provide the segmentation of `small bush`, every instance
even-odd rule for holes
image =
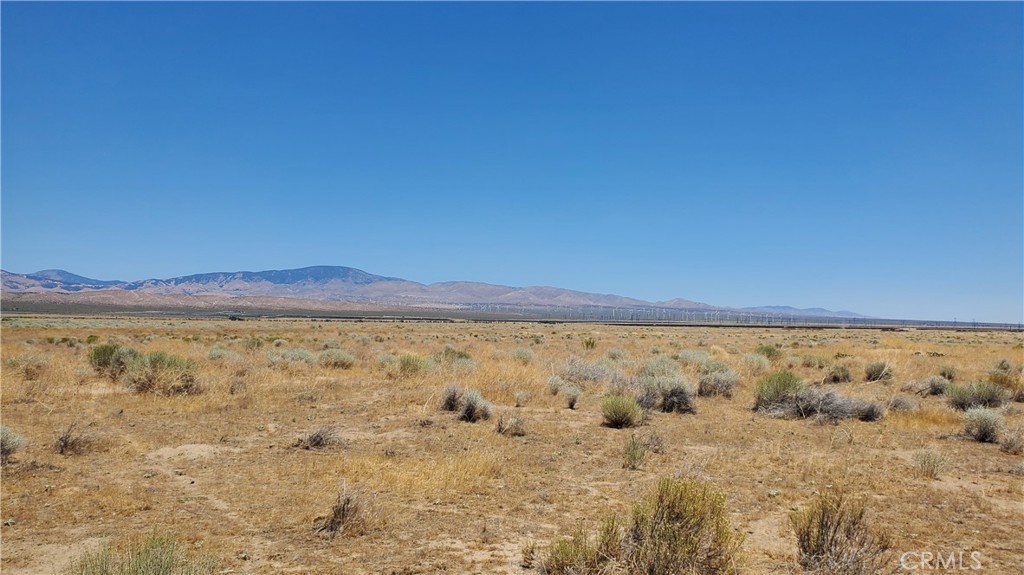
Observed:
[[[849,367],[845,365],[832,365],[825,375],[824,380],[825,383],[844,383],[852,381],[852,376]]]
[[[236,352],[217,346],[211,348],[207,354],[207,358],[212,361],[219,361],[223,360],[236,361],[240,360],[241,356]]]
[[[575,409],[579,399],[581,392],[579,388],[571,384],[564,389],[564,395],[566,402],[567,408],[571,410]]]
[[[524,366],[529,364],[534,359],[534,354],[532,350],[525,348],[518,348],[511,351],[510,356],[517,362]]]
[[[875,382],[879,381],[888,380],[893,377],[893,370],[886,362],[876,362],[867,365],[865,369],[865,376],[867,381]]]
[[[888,401],[888,409],[895,411],[909,411],[917,408],[916,403],[911,399],[902,395],[895,395]]]
[[[614,391],[619,394],[623,395],[627,395],[631,389],[636,390],[635,398],[639,406],[644,410],[649,411],[655,409],[658,405],[661,394],[662,386],[659,380],[668,378],[645,378],[642,380],[638,380],[630,382],[621,382]]]
[[[871,528],[866,516],[866,509],[862,503],[850,499],[840,490],[822,493],[807,509],[790,513],[789,520],[796,534],[801,566],[812,572],[833,575],[870,575],[878,572],[888,565],[891,543],[888,534]]]
[[[663,412],[669,413],[673,412],[695,414],[696,410],[693,391],[685,380],[680,378],[673,380],[662,386],[660,390],[662,398],[662,403],[661,408]]]
[[[957,371],[954,367],[950,366],[942,366],[939,371],[939,375],[945,379],[949,382],[955,381],[957,377]]]
[[[608,427],[617,428],[635,427],[640,424],[643,418],[642,410],[634,398],[620,395],[609,395],[603,399],[601,405],[603,418],[605,423]]]
[[[626,442],[623,451],[623,468],[629,470],[635,470],[639,469],[645,459],[648,448],[647,442],[633,434],[630,437]]]
[[[679,365],[673,360],[667,357],[659,357],[647,361],[637,372],[638,377],[666,377],[675,375],[679,373]]]
[[[712,359],[701,362],[699,370],[701,374],[705,374],[729,371],[730,367],[724,362]]]
[[[1000,442],[1000,450],[1011,455],[1019,455],[1024,454],[1024,430],[1018,428],[1011,431],[1007,431]]]
[[[7,463],[13,454],[24,447],[26,442],[22,436],[6,426],[0,425],[0,463]]]
[[[317,362],[320,366],[333,369],[349,369],[354,366],[356,359],[351,353],[337,349],[332,348],[321,351],[318,355]]]
[[[108,377],[111,381],[115,381],[123,375],[131,363],[142,355],[134,349],[113,344],[103,344],[89,349],[89,360],[90,364],[98,374]]]
[[[581,339],[581,342],[585,350],[592,350],[596,348],[597,344],[597,340],[594,337],[588,336]]]
[[[941,475],[951,464],[951,459],[933,450],[922,450],[914,453],[914,462],[918,473],[923,476],[932,479],[939,479]]]
[[[129,388],[137,393],[154,393],[162,395],[188,395],[201,393],[202,389],[197,380],[195,364],[187,359],[160,351],[156,351],[134,357],[128,365],[124,375],[125,383]]]
[[[763,356],[770,361],[775,362],[781,360],[783,357],[783,351],[773,345],[764,344],[759,346],[755,349],[755,353]]]
[[[364,495],[358,490],[350,490],[344,486],[337,495],[328,515],[314,519],[314,531],[333,540],[338,535],[362,535],[370,529],[375,521],[376,514],[372,510]]]
[[[548,379],[547,383],[548,389],[551,395],[557,395],[566,383],[559,376],[553,375]]]
[[[951,406],[959,410],[966,410],[976,407],[983,407],[994,408],[999,407],[1005,403],[1008,395],[1005,389],[996,384],[989,382],[982,382],[966,385],[951,384],[947,386],[945,394]]]
[[[76,424],[72,423],[65,429],[57,433],[53,442],[53,448],[59,454],[64,455],[79,454],[84,452],[90,443],[90,438],[80,433],[76,429]]]
[[[525,420],[521,417],[511,414],[505,413],[500,416],[497,422],[496,431],[500,434],[512,437],[526,436],[525,424]]]
[[[780,407],[792,404],[802,390],[806,387],[796,375],[788,371],[780,371],[765,377],[758,381],[755,387],[755,402],[754,409],[760,411],[770,411]]]
[[[338,444],[339,440],[336,435],[333,427],[328,425],[323,425],[308,434],[297,439],[293,446],[299,448],[307,450],[320,449]]]
[[[822,369],[826,367],[830,361],[828,357],[813,355],[805,355],[801,357],[801,366],[808,368],[813,368]]]
[[[764,355],[753,353],[748,353],[743,355],[740,361],[744,369],[751,374],[757,375],[765,372],[769,370],[771,365],[768,359]]]
[[[619,361],[627,357],[627,354],[622,350],[618,348],[611,348],[606,353],[606,357],[613,361]]]
[[[481,420],[485,420],[491,417],[492,408],[491,404],[482,397],[479,391],[470,388],[463,396],[462,407],[459,418],[462,421],[473,423]]]
[[[311,366],[316,360],[316,356],[310,351],[304,348],[300,348],[296,347],[285,350],[279,355],[286,361],[291,364],[303,363]]]
[[[458,410],[461,404],[462,392],[458,385],[454,384],[448,384],[442,393],[441,407],[443,410],[453,412]]]
[[[703,397],[718,396],[732,397],[732,392],[739,380],[738,374],[730,370],[723,371],[703,374],[699,377],[698,384],[698,395]]]
[[[217,562],[210,556],[191,557],[169,534],[153,535],[140,542],[130,542],[123,551],[117,552],[108,544],[93,552],[88,553],[73,561],[65,572],[71,575],[212,575],[218,571]]]
[[[943,376],[929,376],[923,383],[924,388],[922,391],[923,395],[933,396],[945,394],[951,383],[951,380]]]
[[[674,358],[683,366],[698,366],[711,358],[706,352],[699,350],[681,350]]]
[[[571,357],[562,369],[560,373],[561,378],[567,381],[575,383],[582,383],[597,382],[606,378],[608,374],[607,370],[602,364],[589,362],[573,357]]]
[[[1003,425],[1003,418],[996,410],[980,407],[972,407],[965,412],[963,416],[965,433],[976,441],[982,442],[993,443],[997,442]]]

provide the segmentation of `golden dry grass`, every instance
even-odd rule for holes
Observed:
[[[772,368],[789,366],[807,382],[820,382],[827,368],[803,367],[802,356],[819,356],[850,367],[853,382],[827,386],[843,394],[885,402],[905,384],[954,366],[961,381],[982,380],[999,359],[1024,362],[1021,334],[997,332],[730,329],[487,323],[409,323],[273,320],[238,322],[168,318],[5,317],[2,324],[2,422],[29,442],[2,470],[3,573],[55,573],[82,549],[152,531],[172,530],[179,541],[220,558],[221,568],[237,572],[520,573],[521,548],[533,541],[541,546],[572,530],[580,519],[593,528],[609,512],[624,513],[661,478],[695,474],[725,491],[732,525],[746,536],[741,555],[746,573],[798,573],[795,539],[785,517],[836,483],[867,500],[872,522],[891,531],[897,551],[981,551],[988,573],[1008,573],[1023,569],[1024,492],[1020,477],[1009,472],[1022,458],[963,438],[961,418],[940,397],[916,397],[920,409],[890,414],[880,422],[845,421],[837,425],[769,418],[752,411],[755,376],[744,369],[740,358],[762,344],[780,345],[785,357]],[[732,398],[697,398],[697,415],[654,413],[640,432],[660,435],[665,450],[649,453],[639,470],[622,469],[622,445],[633,431],[604,428],[599,404],[608,382],[576,382],[583,392],[575,411],[547,388],[571,356],[630,376],[651,359],[669,356],[695,349],[736,369],[741,378]],[[204,394],[169,397],[135,394],[93,372],[88,363],[88,335],[147,351],[166,351],[195,361]],[[328,540],[315,534],[314,521],[328,512],[342,485],[359,489],[377,518],[365,534]],[[477,390],[496,407],[493,419],[471,424],[439,409],[441,392],[449,382]],[[350,370],[270,360],[272,356],[297,347],[314,353],[333,346],[356,356]],[[53,437],[73,422],[93,440],[83,454],[61,456],[51,447]],[[952,462],[939,481],[915,474],[914,452],[931,448]],[[295,439],[323,425],[332,425],[341,441],[318,451],[294,448]],[[422,373],[408,375],[378,360],[388,354],[440,359]],[[526,419],[526,436],[507,437],[495,432],[496,416],[508,410]],[[864,365],[888,361],[896,376],[889,382],[865,383]],[[1010,427],[1024,426],[1024,405],[1011,403],[1003,415]],[[445,345],[469,355],[471,360],[442,360]],[[694,385],[700,372],[693,364],[678,369]],[[214,346],[232,353],[210,360]],[[593,350],[582,345],[587,336],[597,340]],[[254,337],[264,344],[255,350],[246,344]]]

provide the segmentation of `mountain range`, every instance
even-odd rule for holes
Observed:
[[[150,306],[194,308],[243,307],[264,306],[275,309],[365,309],[369,306],[376,308],[448,308],[502,306],[540,311],[546,308],[653,308],[691,312],[723,311],[808,317],[862,318],[866,316],[844,311],[835,312],[819,308],[802,309],[780,306],[735,309],[720,307],[680,298],[655,303],[617,295],[598,294],[544,286],[516,287],[464,281],[424,284],[400,278],[376,275],[354,268],[339,266],[314,266],[299,269],[205,273],[164,279],[148,279],[135,281],[97,280],[54,268],[24,275],[0,270],[4,300],[10,301],[118,305],[134,308]]]

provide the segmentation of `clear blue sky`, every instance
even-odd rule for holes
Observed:
[[[342,265],[418,281],[472,280],[513,285],[548,285],[657,300],[681,297],[730,307],[776,304],[849,310],[884,317],[1018,322],[1024,319],[1024,99],[1021,3],[560,3],[556,4],[232,3],[2,3],[2,266],[19,274],[56,267],[99,279],[136,279],[206,272]]]

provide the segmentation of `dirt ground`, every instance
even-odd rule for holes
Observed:
[[[169,532],[192,553],[213,556],[221,573],[536,573],[522,565],[523,547],[544,545],[570,532],[579,522],[594,528],[609,512],[624,515],[661,477],[698,476],[725,492],[731,526],[742,535],[742,573],[802,573],[788,514],[807,505],[817,493],[840,487],[866,501],[873,526],[888,531],[893,541],[893,571],[902,553],[980,553],[982,574],[1024,573],[1024,462],[1021,455],[964,436],[962,417],[942,396],[917,395],[912,386],[946,367],[955,368],[958,382],[983,381],[1000,359],[1024,363],[1023,334],[1001,332],[902,331],[655,327],[511,323],[409,323],[291,320],[223,321],[173,318],[3,317],[1,422],[27,440],[2,468],[0,567],[5,575],[60,573],[75,558],[108,542],[117,545],[149,533]],[[602,426],[601,399],[614,383],[663,358],[694,385],[702,360],[718,360],[741,377],[732,397],[698,397],[696,414],[652,412],[644,425],[630,430]],[[878,422],[776,419],[753,411],[755,382],[770,371],[789,368],[810,384],[819,385],[830,365],[847,365],[854,381],[825,385],[841,394],[886,403],[896,394],[911,399],[914,409],[889,412]],[[137,393],[90,367],[89,348],[110,342],[145,352],[164,351],[192,360],[202,393],[191,395]],[[342,489],[356,494],[365,514],[362,527],[328,539],[314,529]],[[440,408],[444,387],[451,383],[478,390],[495,408],[487,421],[466,423]],[[571,358],[604,371],[599,381],[576,381],[582,393],[575,409],[567,409],[564,390],[552,394],[550,377],[570,378],[566,366]],[[623,446],[632,433],[664,444],[634,471],[623,468]],[[920,474],[915,456],[926,448],[947,457],[949,464],[936,480]],[[322,449],[302,449],[295,442],[326,424],[338,440]],[[1000,408],[1007,434],[1024,427],[1024,404],[1011,402]],[[70,426],[85,443],[76,453],[58,454],[53,439]],[[351,368],[322,366],[316,359],[326,348],[346,351],[355,359]],[[495,431],[502,415],[521,417],[527,434],[509,437]],[[747,355],[763,344],[783,352],[766,371]],[[888,381],[865,382],[865,367],[872,362],[887,362],[895,376]]]

